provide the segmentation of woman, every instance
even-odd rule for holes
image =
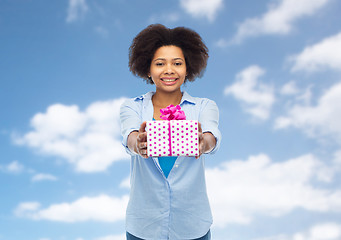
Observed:
[[[219,146],[221,137],[218,127],[219,114],[216,104],[209,99],[192,97],[186,92],[181,92],[181,87],[185,81],[194,81],[196,77],[201,77],[206,67],[208,56],[208,50],[201,38],[197,33],[190,29],[182,27],[171,29],[159,24],[155,24],[147,27],[135,37],[129,50],[129,66],[132,73],[155,85],[155,90],[133,99],[129,99],[122,104],[120,112],[121,128],[123,143],[131,157],[131,185],[130,198],[126,215],[126,221],[127,239],[165,240],[170,239],[210,239],[210,227],[212,223],[212,216],[206,191],[204,161],[203,154],[215,152]],[[160,109],[172,105],[179,105],[185,113],[187,120],[199,120],[199,157],[147,157],[146,120],[160,120]]]

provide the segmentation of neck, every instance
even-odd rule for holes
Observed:
[[[164,108],[172,104],[173,105],[179,105],[181,101],[182,97],[182,93],[180,89],[178,91],[174,92],[164,92],[156,91],[152,98],[153,104],[156,107]]]

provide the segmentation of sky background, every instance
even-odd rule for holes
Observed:
[[[213,240],[341,240],[341,2],[337,0],[182,0],[163,1],[117,0],[61,0],[57,1],[35,0],[0,0],[0,240],[124,240],[124,221],[129,192],[129,158],[122,147],[119,126],[119,107],[123,100],[154,90],[153,86],[132,75],[128,68],[128,49],[135,35],[151,23],[161,23],[169,27],[184,26],[194,29],[202,36],[210,51],[208,66],[203,77],[182,87],[193,96],[206,97],[216,101],[220,110],[220,127],[223,137],[220,151],[206,157],[206,174],[208,191],[214,218],[212,232]]]

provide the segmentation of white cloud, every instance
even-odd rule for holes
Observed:
[[[229,44],[229,42],[225,39],[222,38],[220,39],[215,42],[215,46],[219,47],[220,48],[224,48],[228,46]]]
[[[215,227],[223,227],[230,223],[245,224],[251,224],[255,215],[263,215],[273,217],[279,217],[299,208],[309,211],[324,212],[341,212],[341,191],[326,189],[316,187],[315,182],[322,182],[326,184],[332,182],[335,171],[334,166],[329,167],[311,154],[304,155],[299,157],[282,162],[274,162],[266,154],[261,154],[254,156],[250,156],[246,161],[240,160],[226,161],[219,166],[214,168],[210,168],[206,170],[207,182],[207,186],[213,213]]]
[[[275,1],[279,3],[270,5],[269,10],[261,16],[259,17],[247,19],[242,23],[240,24],[237,32],[232,41],[234,43],[238,43],[242,42],[245,38],[253,36],[274,34],[272,35],[282,35],[290,33],[293,29],[293,25],[296,20],[305,16],[311,16],[322,7],[327,4],[331,0],[299,0],[301,1],[293,0],[283,0],[279,1]]]
[[[281,87],[280,93],[283,95],[294,95],[298,93],[299,93],[299,89],[297,87],[295,82],[293,81],[291,81],[282,86],[282,89]]]
[[[65,222],[73,223],[72,222],[90,221],[88,220],[111,222],[123,220],[125,217],[125,211],[128,201],[128,196],[122,196],[121,198],[106,196],[108,195],[100,195],[96,197],[83,197],[71,203],[64,203],[54,204],[44,209],[40,208],[41,205],[37,202],[25,202],[18,205],[14,212],[19,217],[23,217],[35,220],[45,220]]]
[[[312,91],[313,85],[310,85],[306,87],[306,89],[301,92],[301,94],[296,97],[296,100],[298,100],[298,102],[302,102],[302,104],[307,105],[311,104],[312,98],[313,96]]]
[[[38,150],[44,154],[66,158],[69,163],[73,164],[77,171],[88,172],[102,171],[106,169],[115,161],[127,158],[127,155],[121,145],[119,119],[119,108],[124,98],[114,100],[92,103],[83,113],[76,105],[68,106],[60,104],[50,105],[45,113],[37,113],[31,120],[32,131],[28,132],[24,136],[14,137],[15,142]]]
[[[313,72],[328,69],[336,70],[341,71],[341,33],[327,38],[316,44],[311,46],[306,47],[302,52],[296,55],[289,58],[290,61],[295,62],[291,70],[294,72],[297,71],[302,71]]]
[[[68,6],[66,22],[73,22],[78,20],[83,17],[87,13],[88,9],[88,5],[87,5],[85,0],[69,0],[69,6]]]
[[[338,151],[334,153],[334,157],[333,161],[337,167],[338,166],[341,167],[341,150]]]
[[[217,13],[223,6],[223,0],[180,0],[180,5],[186,12],[194,17],[198,18],[202,17],[207,18],[211,23],[215,20]]]
[[[272,106],[275,101],[274,92],[272,87],[259,82],[258,78],[264,75],[265,71],[258,66],[254,65],[243,70],[237,74],[236,78],[236,82],[230,86],[227,86],[224,91],[224,95],[232,95],[243,103],[243,109],[247,112],[255,117],[260,119],[265,120],[269,118],[270,111]]]
[[[19,206],[14,210],[15,215],[20,216],[21,216],[27,212],[33,212],[38,210],[40,206],[40,203],[36,202],[26,202],[19,204]]]
[[[119,186],[122,188],[125,188],[130,189],[130,177],[125,178],[122,182],[121,182]]]
[[[287,235],[282,235],[264,238],[256,239],[259,240],[339,240],[341,237],[341,225],[336,223],[322,223],[324,224],[319,224],[312,227],[308,230],[303,232],[299,232],[292,235],[291,236]]]
[[[12,162],[6,165],[0,165],[0,170],[2,170],[2,171],[14,174],[18,174],[22,172],[24,170],[24,166],[17,161],[12,161]]]
[[[278,117],[275,122],[275,128],[279,129],[291,127],[295,127],[303,130],[308,136],[313,137],[332,137],[341,143],[341,83],[340,83],[333,86],[327,91],[324,94],[317,102],[316,106],[309,105],[303,104],[298,104],[294,105],[290,108],[285,116]]]
[[[54,176],[50,174],[38,173],[40,174],[36,174],[32,177],[31,181],[35,182],[42,181],[56,181],[58,180],[57,177]]]
[[[6,170],[12,173],[19,173],[23,171],[24,167],[23,165],[16,161],[14,161],[8,165],[7,165],[6,169],[8,169]]]
[[[121,240],[126,238],[126,234],[122,234],[118,235],[111,235],[103,237],[97,238],[94,240]]]
[[[333,223],[326,223],[326,224],[314,226],[315,227],[311,228],[306,239],[313,240],[336,240],[341,238],[341,225]]]

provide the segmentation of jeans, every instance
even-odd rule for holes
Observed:
[[[136,237],[127,232],[126,231],[126,236],[127,240],[143,240],[143,239]],[[211,238],[211,234],[209,230],[208,232],[205,236],[195,239],[192,240],[210,240]]]

